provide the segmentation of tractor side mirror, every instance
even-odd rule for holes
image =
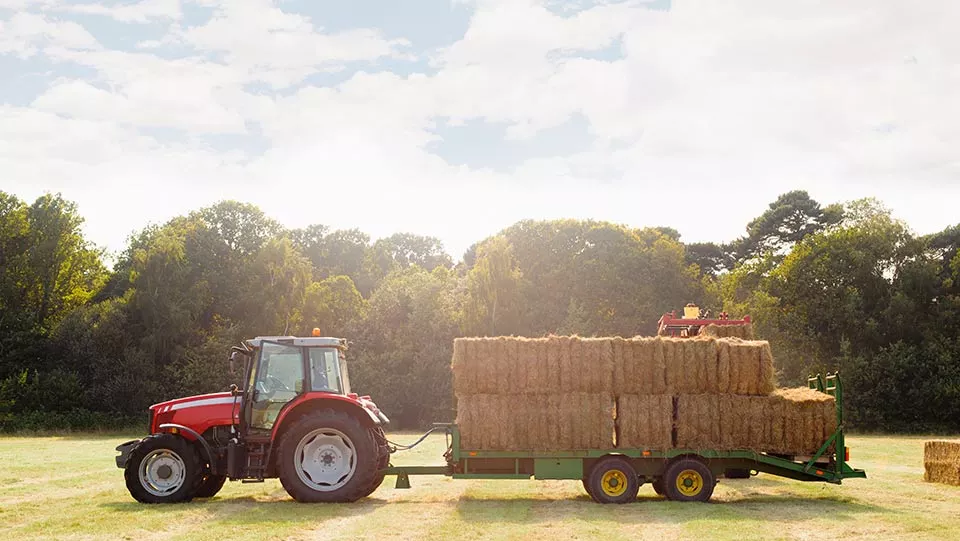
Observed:
[[[238,352],[232,351],[229,357],[229,370],[232,377],[236,377],[236,365],[238,354]]]

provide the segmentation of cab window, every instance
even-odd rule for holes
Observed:
[[[342,389],[338,358],[338,350],[334,348],[310,348],[309,352],[311,385],[312,391],[321,391],[342,394]]]

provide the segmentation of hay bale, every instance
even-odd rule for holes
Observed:
[[[614,413],[615,409],[612,395],[604,393],[571,393],[565,394],[531,395],[465,395],[459,399],[457,421],[460,428],[462,448],[470,450],[540,450],[607,449],[613,448],[615,427]]]
[[[686,449],[715,449],[723,447],[722,443],[720,415],[720,399],[722,395],[699,394],[695,395],[679,395],[676,415],[677,437],[676,447]]]
[[[681,395],[678,400],[677,423],[677,447],[696,449],[706,447],[726,450],[743,449],[790,455],[807,455],[815,453],[836,429],[835,399],[831,396],[805,388],[778,390],[770,396],[757,396],[730,394],[712,395]]]
[[[767,395],[773,392],[776,387],[772,352],[767,341],[746,341],[735,338],[723,338],[712,340],[716,349],[716,390],[714,390],[711,383],[710,392],[714,392],[747,395]]]
[[[960,486],[960,441],[926,441],[924,448],[924,480],[928,482],[934,482]]]
[[[669,395],[651,394],[633,394],[619,396],[616,404],[617,420],[617,447],[622,448],[661,450],[671,449],[672,445],[673,411],[673,397]]]
[[[718,338],[729,338],[733,337],[748,340],[754,339],[754,334],[752,324],[749,323],[741,325],[722,325],[712,324],[702,327],[697,335],[702,336],[708,336]]]

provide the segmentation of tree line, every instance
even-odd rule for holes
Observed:
[[[147,405],[173,397],[222,390],[240,379],[230,371],[226,352],[243,339],[259,335],[308,335],[313,328],[350,340],[349,358],[353,388],[372,396],[401,428],[451,420],[455,414],[449,367],[454,337],[468,335],[652,335],[659,317],[692,301],[715,312],[752,315],[758,335],[772,341],[781,385],[803,385],[807,373],[842,370],[851,425],[867,430],[954,430],[960,429],[960,225],[919,237],[874,199],[823,206],[801,190],[783,194],[728,244],[685,243],[673,227],[637,228],[591,220],[521,221],[475,244],[455,263],[436,238],[400,233],[375,241],[359,230],[333,230],[321,224],[289,230],[252,205],[228,200],[138,231],[108,267],[105,252],[84,238],[77,206],[57,195],[43,195],[31,204],[0,191],[0,427],[6,430],[107,427],[142,421]]]

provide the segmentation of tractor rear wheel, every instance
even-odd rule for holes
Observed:
[[[216,495],[222,488],[226,481],[226,476],[213,475],[206,473],[203,477],[193,496],[196,498],[210,498]]]
[[[144,439],[132,452],[124,470],[125,484],[131,495],[140,503],[173,503],[191,501],[202,476],[202,467],[197,453],[192,443],[179,436],[171,434],[155,434]]]
[[[390,449],[382,428],[378,426],[371,430],[372,436],[377,444],[378,452],[378,460],[377,469],[381,470],[389,466],[390,454]],[[361,497],[366,497],[373,493],[382,483],[386,474],[378,473],[371,482],[370,486],[366,489]]]
[[[277,469],[280,480],[287,492],[296,500],[302,502],[352,502],[367,495],[377,476],[379,457],[376,440],[369,429],[361,424],[359,420],[345,412],[325,409],[294,421],[284,435],[279,447]]]

